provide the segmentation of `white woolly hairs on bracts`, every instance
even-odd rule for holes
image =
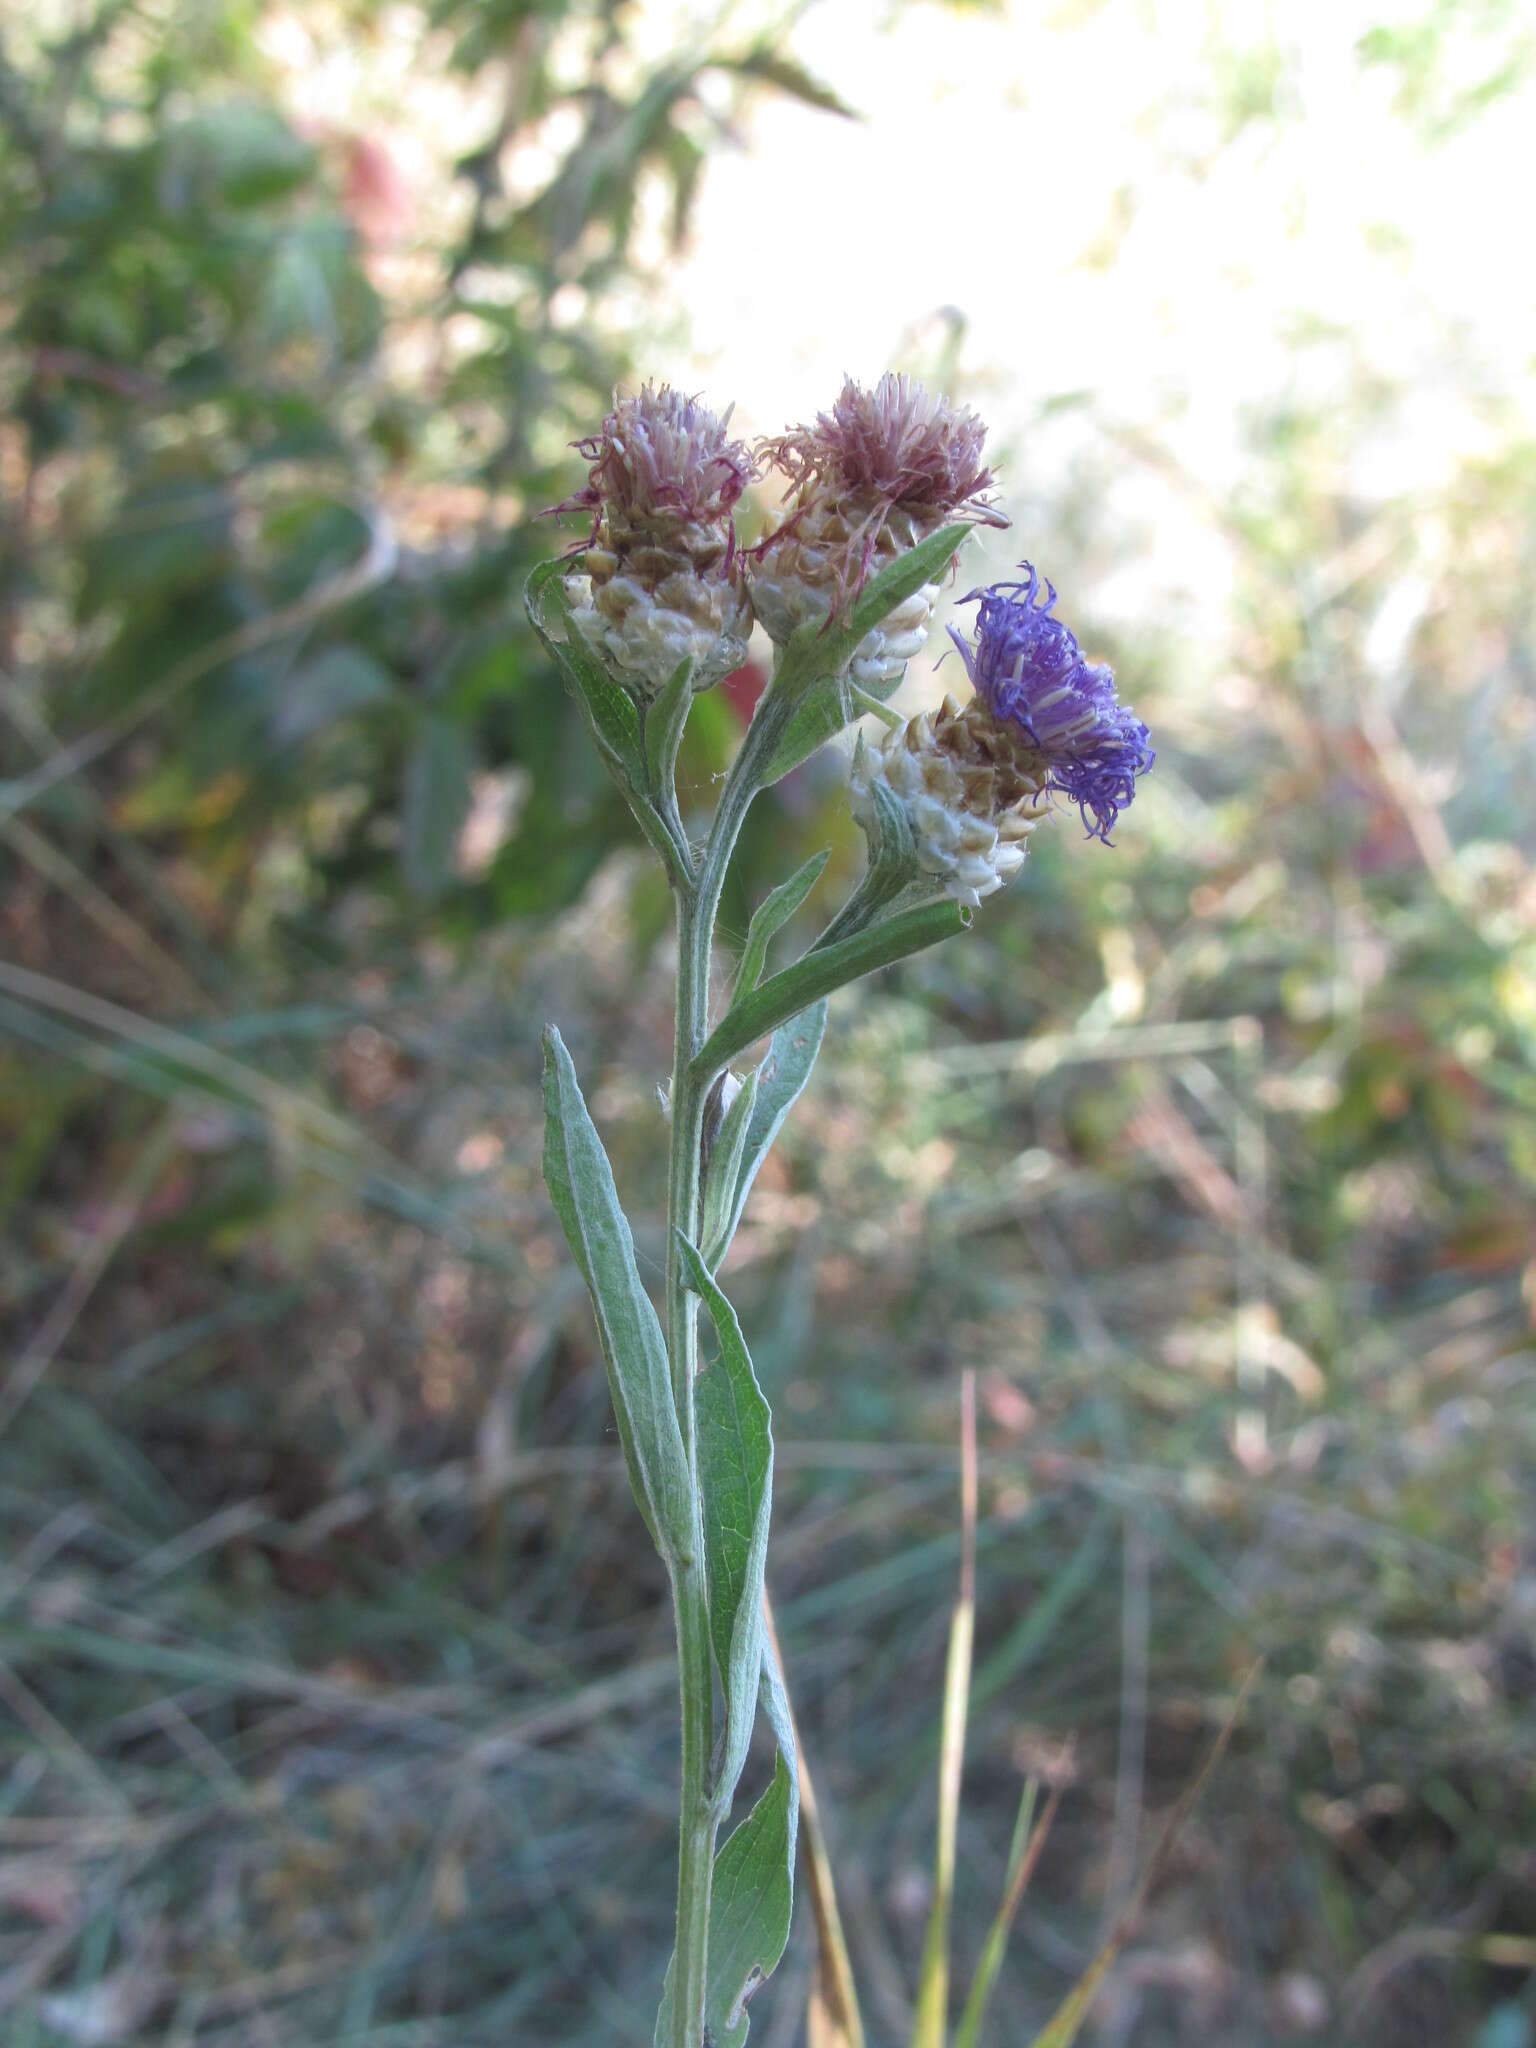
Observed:
[[[848,776],[853,813],[869,833],[875,828],[874,786],[881,782],[901,804],[912,832],[917,866],[957,902],[972,909],[1011,880],[1024,863],[1028,839],[1048,809],[1045,768],[1007,742],[1000,749],[982,706],[980,718],[947,695],[937,712],[926,712],[857,746]]]

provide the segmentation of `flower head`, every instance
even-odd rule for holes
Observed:
[[[574,444],[589,463],[588,483],[555,511],[591,510],[592,528],[582,547],[584,575],[570,579],[574,621],[582,636],[629,689],[648,699],[661,690],[684,658],[691,660],[693,689],[706,689],[744,660],[752,620],[731,511],[758,470],[744,443],[728,438],[729,412],[719,417],[697,398],[648,384],[634,397],[618,398],[599,431]]]
[[[554,510],[558,513],[585,508],[593,512],[592,538],[596,539],[605,514],[618,513],[633,521],[711,524],[725,519],[757,473],[758,465],[743,442],[728,438],[729,410],[721,417],[695,397],[648,383],[634,397],[618,397],[599,431],[573,444],[589,465],[588,483]]]
[[[903,376],[888,375],[868,390],[848,379],[830,412],[760,445],[759,453],[774,462],[791,480],[792,498],[776,527],[753,552],[751,583],[758,616],[773,642],[782,646],[803,624],[828,621],[857,596],[870,576],[953,520],[1006,524],[987,499],[992,476],[981,460],[986,428],[975,415]],[[926,639],[938,593],[938,581],[924,584],[864,637],[848,664],[851,679],[867,690],[888,694]]]
[[[874,847],[879,831],[877,785],[895,797],[907,816],[917,870],[938,882],[950,898],[971,908],[1003,886],[1022,868],[1030,835],[1049,810],[1048,771],[1037,750],[1012,726],[999,726],[976,698],[962,708],[948,695],[937,711],[923,713],[857,748],[850,772],[851,806]]]
[[[1049,771],[1049,784],[1078,804],[1090,834],[1106,841],[1119,813],[1134,799],[1137,777],[1151,768],[1154,758],[1146,725],[1118,701],[1111,669],[1087,662],[1072,631],[1053,614],[1057,593],[1047,581],[1042,602],[1037,572],[1026,562],[1023,583],[1003,583],[972,593],[965,601],[979,604],[975,642],[949,629],[975,690],[997,723],[1015,725],[1040,754]]]
[[[973,412],[925,389],[906,375],[887,374],[869,391],[847,378],[831,412],[762,444],[764,452],[786,473],[799,494],[819,485],[843,497],[856,499],[881,519],[896,507],[930,523],[967,516],[996,525],[1006,524],[985,499],[993,478],[981,458],[987,428]]]

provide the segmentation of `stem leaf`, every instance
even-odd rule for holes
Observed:
[[[534,629],[577,703],[603,757],[632,790],[644,789],[640,721],[633,699],[608,675],[601,661],[584,642],[574,622],[564,582],[576,565],[571,557],[546,560],[529,575],[525,587],[525,608]],[[556,638],[546,622],[546,612],[553,612],[563,630],[564,638]]]
[[[619,1430],[636,1502],[660,1553],[670,1563],[691,1555],[694,1543],[688,1463],[672,1396],[666,1343],[654,1308],[640,1283],[629,1226],[620,1207],[608,1159],[586,1107],[568,1051],[553,1025],[544,1033],[545,1181],[575,1262],[590,1290]]]
[[[732,1002],[752,992],[760,981],[771,941],[801,906],[824,870],[829,858],[829,850],[824,849],[811,857],[787,880],[772,891],[752,916],[733,989]]]
[[[706,2037],[718,2048],[742,2048],[749,2033],[748,2001],[776,1967],[787,1943],[793,1906],[793,1873],[798,1813],[798,1792],[794,1768],[780,1751],[771,1785],[723,1844],[714,1862],[709,1927],[708,1980],[705,2005]],[[656,2048],[669,2048],[673,2038],[673,1965],[669,1965],[654,2037]]]
[[[698,1461],[711,1637],[724,1692],[726,1719],[723,1753],[714,1797],[723,1815],[728,1809],[747,1756],[756,1710],[764,1650],[763,1586],[771,1503],[773,1459],[770,1410],[757,1382],[734,1309],[714,1281],[696,1247],[679,1232],[679,1244],[690,1284],[699,1294],[715,1326],[721,1357],[695,1380]]]
[[[710,1152],[704,1195],[701,1236],[705,1264],[711,1272],[716,1270],[734,1231],[733,1210],[758,1095],[759,1073],[753,1072],[741,1087],[725,1116]]]
[[[823,1040],[827,1015],[827,1001],[824,997],[775,1029],[767,1052],[754,1077],[756,1086],[749,1124],[729,1192],[721,1182],[722,1199],[716,1229],[711,1230],[711,1206],[706,1199],[704,1252],[706,1264],[715,1271],[732,1241],[754,1180],[789,1114],[808,1081]],[[711,1197],[717,1183],[711,1179]]]
[[[706,1082],[739,1051],[834,990],[962,931],[970,923],[970,913],[949,899],[903,909],[835,943],[817,947],[789,967],[769,977],[755,991],[732,1006],[694,1060],[692,1072]]]
[[[540,641],[558,669],[607,768],[620,787],[641,830],[670,873],[690,874],[691,859],[669,782],[658,790],[647,775],[646,765],[651,716],[679,685],[677,672],[648,713],[644,734],[635,701],[611,676],[575,626],[565,581],[575,565],[574,557],[546,561],[529,574],[524,591],[525,609]],[[663,723],[656,728],[657,746],[669,745],[673,764],[686,715],[689,690],[682,685],[683,703],[675,734]],[[561,630],[560,637],[551,631],[547,615],[552,613]]]
[[[643,747],[650,798],[659,807],[664,807],[674,800],[676,763],[693,698],[691,683],[692,657],[685,656],[661,693],[646,709],[643,730]]]

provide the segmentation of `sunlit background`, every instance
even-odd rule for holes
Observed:
[[[819,1071],[750,1205],[726,1274],[775,1413],[780,1485],[769,1577],[873,2045],[905,2043],[930,1892],[942,1665],[959,1552],[959,1378],[979,1385],[978,1642],[956,1889],[955,1994],[962,1998],[999,1899],[1022,1785],[1063,1795],[1000,1976],[987,2041],[1031,2039],[1132,1897],[1163,1823],[1261,1655],[1242,1727],[1107,1977],[1082,2037],[1103,2044],[1536,2045],[1536,263],[1536,28],[1516,3],[601,6],[596,0],[37,0],[0,18],[0,2037],[19,2048],[650,2043],[674,1871],[675,1692],[666,1590],[628,1503],[591,1322],[539,1181],[538,1027],[560,1020],[657,1275],[671,908],[521,613],[524,576],[579,531],[536,520],[580,475],[568,444],[647,375],[703,392],[753,435],[813,417],[849,375],[911,370],[984,414],[1011,531],[979,538],[946,602],[1027,557],[1154,733],[1159,761],[1106,850],[1063,815],[965,939],[837,999]],[[753,814],[725,925],[821,845],[834,855],[790,947],[836,907],[863,859],[835,748]],[[696,815],[738,740],[767,652],[695,710],[683,776]],[[806,2043],[817,1945],[803,1899],[783,1969],[753,2007],[753,2043]],[[939,634],[898,700],[912,710],[963,681]]]

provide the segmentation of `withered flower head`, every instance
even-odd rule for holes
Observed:
[[[632,521],[717,523],[724,520],[758,472],[758,465],[743,442],[728,437],[730,409],[720,417],[695,397],[648,383],[635,397],[617,397],[600,430],[573,444],[590,465],[587,484],[555,509],[560,513],[589,507],[593,513],[592,538],[597,539],[604,517],[622,516]]]
[[[977,415],[901,374],[887,374],[869,391],[848,378],[830,413],[762,444],[762,451],[789,477],[799,495],[818,487],[857,501],[877,516],[899,509],[934,526],[967,516],[994,525],[1007,524],[986,499],[993,477],[981,458],[987,430]]]
[[[861,590],[868,577],[945,525],[962,519],[1003,526],[1007,522],[990,503],[991,473],[981,458],[986,429],[975,414],[905,376],[892,374],[868,390],[848,379],[830,413],[760,445],[760,452],[789,478],[793,491],[778,526],[756,550],[751,584],[758,614],[773,640],[782,645],[801,624],[829,618]],[[854,681],[867,689],[887,693],[924,642],[938,593],[937,582],[926,584],[859,643],[849,670]]]
[[[555,511],[591,510],[592,522],[580,578],[573,579],[577,628],[618,677],[643,697],[655,696],[685,657],[692,657],[694,690],[706,688],[742,663],[752,623],[731,511],[758,470],[745,444],[728,436],[729,412],[718,416],[698,399],[648,383],[635,397],[618,398],[599,431],[574,444],[589,463],[588,483]]]

